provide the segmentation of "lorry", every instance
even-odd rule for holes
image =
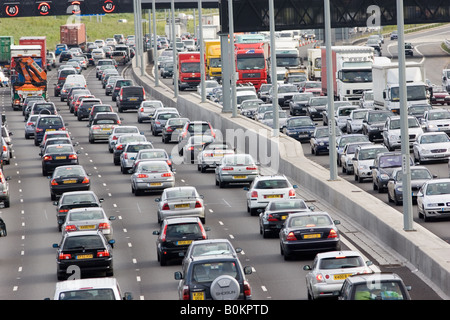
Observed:
[[[41,46],[41,50],[40,59],[42,59],[42,64],[40,65],[43,69],[47,69],[47,58],[46,60],[47,52],[47,44],[46,37],[44,36],[24,36],[19,38],[19,45],[37,45]]]
[[[222,68],[221,53],[221,49],[220,40],[204,40],[205,55],[205,59],[206,77],[209,79],[215,79],[220,81],[222,77]]]
[[[14,38],[11,36],[0,36],[0,71],[2,71],[6,74],[9,74],[10,65],[11,61],[11,57],[10,46],[15,44],[14,43]]]
[[[377,109],[386,109],[398,114],[400,113],[399,84],[399,73],[398,62],[392,62],[388,60],[376,60],[372,67],[374,108]],[[405,69],[407,96],[407,106],[415,104],[429,104],[427,93],[427,87],[425,81],[425,70],[423,62],[406,62]]]
[[[196,88],[200,84],[201,78],[201,71],[200,67],[201,61],[200,52],[179,52],[178,55],[178,88],[182,91],[187,88]]]
[[[268,75],[268,65],[267,61],[270,53],[268,42],[260,42],[258,43],[235,43],[235,51],[236,71],[238,75],[236,82],[237,85],[247,84],[251,83],[255,88],[257,92],[261,85],[269,82],[267,81]]]
[[[321,49],[319,48],[310,48],[308,49],[307,50],[307,70],[308,78],[313,81],[320,81],[321,79]]]
[[[19,110],[22,108],[24,99],[28,96],[43,96],[45,100],[47,97],[47,74],[43,66],[42,50],[40,45],[11,45],[11,53],[10,86],[11,90],[12,106],[14,110]]]
[[[202,34],[203,40],[215,40],[219,38],[218,35],[218,33],[220,29],[220,25],[207,24],[206,26],[205,23],[202,27]],[[200,33],[199,31],[199,27],[197,27],[197,38],[199,38]]]
[[[86,46],[87,39],[86,28],[84,23],[76,23],[72,24],[66,24],[60,26],[60,44],[67,44],[68,48],[79,47],[84,51],[87,49]]]
[[[321,75],[322,91],[324,95],[333,94],[335,100],[342,101],[349,101],[353,104],[358,104],[363,91],[372,89],[372,66],[374,59],[374,48],[365,46],[332,46],[331,51],[331,60],[334,92],[327,91],[327,84],[326,47],[321,47]]]

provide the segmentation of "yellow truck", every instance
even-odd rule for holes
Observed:
[[[220,82],[222,75],[221,49],[220,40],[205,40],[205,57],[206,71],[206,75],[208,79],[215,79]]]

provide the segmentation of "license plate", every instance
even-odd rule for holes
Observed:
[[[248,177],[245,175],[237,175],[232,177],[235,179],[245,179]]]
[[[46,129],[46,131],[56,131],[56,129]]]
[[[78,255],[77,254],[76,259],[80,260],[83,259],[91,259],[93,258],[93,254],[85,254],[83,255]]]
[[[75,183],[78,181],[76,180],[67,180],[63,181],[64,184],[68,184]]]
[[[222,157],[225,155],[223,154],[214,154],[213,157]]]
[[[129,98],[129,101],[137,101],[137,98]]]
[[[337,274],[333,276],[333,279],[336,280],[344,280],[348,277],[352,275],[353,274]]]
[[[192,300],[205,300],[204,292],[202,291],[198,292],[192,292]]]
[[[150,186],[160,186],[163,184],[159,183],[149,183]]]
[[[177,245],[190,245],[192,242],[192,240],[186,240],[182,241],[177,241]]]
[[[58,160],[66,159],[66,156],[56,156],[55,159]]]
[[[281,198],[281,195],[266,195],[265,198]]]
[[[283,215],[282,217],[281,215],[281,220],[286,220],[287,216],[288,215]]]
[[[304,236],[303,234],[303,239],[312,239],[321,238],[321,234],[305,234]]]
[[[191,206],[188,204],[179,204],[174,206],[176,207],[174,208],[187,208]]]
[[[103,131],[111,131],[111,128],[102,128]]]
[[[86,225],[82,226],[79,226],[79,229],[82,230],[91,230],[96,228],[96,226],[94,225]]]

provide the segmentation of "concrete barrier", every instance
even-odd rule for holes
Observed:
[[[233,118],[231,114],[221,112],[221,106],[209,101],[202,103],[198,94],[180,95],[175,99],[173,92],[162,84],[158,87],[154,87],[154,78],[146,74],[140,77],[140,69],[133,68],[133,73],[136,83],[142,85],[151,96],[162,101],[167,107],[176,107],[182,115],[194,120],[201,120],[210,121],[214,128],[220,129],[226,141],[233,139],[251,142],[237,147],[239,152],[248,152],[257,157],[262,165],[270,166],[278,172],[287,176],[299,183],[299,187],[306,189],[359,224],[385,245],[399,254],[414,266],[429,279],[446,295],[450,296],[450,245],[418,224],[414,223],[414,231],[403,231],[403,215],[399,212],[384,202],[366,193],[360,188],[343,179],[329,182],[329,171],[305,157],[301,146],[297,141],[282,134],[276,138],[271,135],[271,130],[265,126],[241,116]]]

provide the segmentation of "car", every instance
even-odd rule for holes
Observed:
[[[234,248],[233,244],[227,239],[213,239],[209,239],[195,240],[191,242],[184,255],[182,264],[183,266],[189,263],[190,259],[197,257],[210,255],[225,254],[230,254],[235,255],[242,252],[242,248]]]
[[[401,120],[400,116],[391,116],[386,119],[385,125],[382,132],[383,140],[384,145],[391,151],[401,147],[402,143],[401,138]],[[416,117],[412,116],[408,116],[407,120],[408,122],[409,146],[411,149],[417,136],[423,133],[423,130]]]
[[[307,108],[309,100],[313,95],[310,91],[306,93],[297,93],[293,95],[291,100],[289,102],[289,107],[290,115],[293,116],[302,116],[307,115]]]
[[[361,108],[368,109],[374,109],[374,103],[373,90],[366,90],[362,92],[362,95],[359,101],[359,105]]]
[[[270,90],[269,93],[269,103],[276,99],[278,103],[278,104],[281,108],[285,108],[289,106],[289,103],[293,96],[294,95],[299,93],[299,89],[296,84],[285,83],[283,84],[278,85],[278,87],[277,98],[273,97],[273,86]]]
[[[73,58],[74,55],[68,50],[64,51],[62,51],[59,56],[59,62],[61,63],[67,61],[68,61]]]
[[[121,125],[121,119],[117,113],[113,112],[99,112],[95,114],[95,115],[90,125],[88,124],[89,128],[89,132],[88,137],[89,143],[94,143],[99,140],[104,141],[109,140],[110,135],[114,128]]]
[[[390,35],[390,40],[393,40],[398,39],[398,32],[399,31],[395,30],[391,32]]]
[[[351,111],[349,116],[346,122],[345,128],[347,133],[362,133],[363,120],[365,116],[368,111],[368,109],[357,109]]]
[[[86,172],[82,165],[65,165],[55,168],[53,174],[49,178],[49,184],[51,199],[53,202],[59,196],[65,192],[75,191],[90,190],[90,174],[86,173]]]
[[[75,150],[73,144],[58,144],[54,145],[51,145],[46,148],[42,154],[42,175],[47,176],[54,171],[56,167],[64,165],[76,165],[79,163],[78,159],[78,153],[80,152]]]
[[[287,119],[285,127],[284,126],[283,131],[286,135],[299,141],[305,141],[305,140],[309,141],[311,137],[314,132],[316,125],[311,119],[310,117],[306,116],[294,116]]]
[[[270,201],[274,199],[296,199],[296,194],[295,189],[298,185],[292,185],[284,175],[276,175],[264,176],[260,175],[255,177],[253,181],[249,187],[243,187],[246,192],[247,211],[252,215],[257,215],[260,208],[265,208]]]
[[[314,96],[319,96],[322,94],[322,90],[321,81],[305,81],[301,83],[298,85],[299,92],[309,92],[313,93]]]
[[[36,115],[34,114],[43,115],[54,115],[58,114],[58,110],[53,102],[39,101],[35,101],[33,102],[35,103],[31,104],[31,108],[28,113],[26,111],[25,114],[26,119],[31,115]]]
[[[70,210],[67,214],[66,219],[62,227],[62,234],[71,232],[75,232],[91,230],[97,230],[101,231],[108,240],[112,239],[113,233],[113,227],[111,222],[115,220],[115,216],[107,216],[106,213],[102,207],[90,207],[86,208],[75,208]]]
[[[133,300],[132,292],[122,292],[116,278],[110,277],[106,278],[97,278],[75,279],[56,282],[55,292],[52,300],[101,300],[105,301],[110,300]],[[44,300],[50,300],[48,297]]]
[[[53,244],[53,248],[57,249],[56,255],[57,271],[57,276],[58,280],[66,280],[72,272],[70,269],[77,265],[81,275],[92,273],[104,272],[107,277],[114,276],[112,245],[116,242],[112,239],[108,241],[100,230],[95,231],[89,231],[69,232],[64,234],[59,244]]]
[[[39,115],[31,115],[33,116],[29,116],[25,123],[25,139],[31,139],[33,136],[34,138],[35,126],[36,122]]]
[[[414,46],[410,43],[408,42],[404,44],[405,56],[409,56],[407,55],[413,56],[414,54]]]
[[[70,49],[68,47],[67,44],[57,44],[55,48],[55,55],[59,56],[63,51],[66,51]]]
[[[433,132],[442,131],[450,135],[450,110],[441,108],[438,108],[430,110],[424,112],[423,119],[421,120],[421,124],[424,132]]]
[[[139,150],[137,154],[130,159],[133,161],[132,167],[129,171],[130,173],[134,172],[136,166],[142,161],[162,160],[166,161],[172,171],[173,171],[173,165],[172,158],[165,149],[157,149],[153,148],[151,149],[147,149]]]
[[[192,135],[211,135],[215,139],[215,133],[213,128],[210,122],[198,120],[194,121],[189,120],[185,124],[181,131],[178,135],[178,151],[180,155],[182,155],[184,146]]]
[[[249,266],[242,267],[238,257],[233,254],[219,254],[215,255],[209,255],[189,258],[183,265],[183,269],[174,273],[174,278],[179,281],[177,288],[179,300],[251,300],[252,296],[251,287],[245,276],[252,273],[252,268]]]
[[[74,102],[75,96],[80,95],[91,95],[91,94],[90,90],[82,86],[74,86],[76,87],[72,87],[68,90],[66,102],[70,110],[70,108]]]
[[[35,95],[30,95],[32,96],[27,96],[24,100],[22,106],[22,113],[25,117],[25,110],[32,102],[36,101],[45,102],[45,98],[43,96]]]
[[[259,215],[259,227],[260,233],[264,239],[274,235],[278,236],[280,230],[285,221],[290,214],[298,212],[311,211],[315,210],[313,206],[307,206],[306,202],[302,199],[290,199],[288,200],[279,199],[270,201],[264,209],[258,209]]]
[[[370,168],[372,170],[373,190],[378,190],[379,193],[383,192],[387,188],[387,184],[389,180],[392,176],[393,171],[397,168],[402,167],[402,152],[385,152],[377,154],[373,164]],[[410,156],[410,165],[413,166],[414,164],[413,160]]]
[[[145,89],[141,86],[125,86],[120,89],[120,91],[117,96],[116,100],[116,104],[119,112],[123,112],[129,109],[137,110],[139,107],[142,101],[146,100],[145,95]]]
[[[264,103],[262,100],[258,99],[250,99],[242,102],[239,109],[240,114],[244,116],[249,118],[253,118],[258,106]]]
[[[111,95],[113,90],[114,90],[114,85],[116,81],[116,80],[123,79],[123,77],[121,76],[117,76],[117,75],[115,76],[111,76],[109,77],[107,82],[105,86],[105,95],[107,96]]]
[[[358,251],[346,250],[341,251],[333,251],[318,253],[315,257],[311,265],[304,265],[303,270],[308,271],[305,278],[307,291],[308,300],[313,300],[325,298],[337,298],[344,282],[346,278],[356,274],[370,274],[374,272],[370,267],[374,264],[370,261],[366,261],[362,254]]]
[[[74,115],[76,115],[78,121],[81,121],[86,118],[89,118],[90,113],[93,105],[103,104],[102,103],[101,99],[95,98],[85,98],[87,99],[82,99],[78,107],[79,108],[75,108]]]
[[[433,94],[431,97],[431,103],[435,105],[438,104],[443,105],[445,104],[450,105],[450,95],[444,86],[433,86],[432,90]]]
[[[2,202],[5,208],[9,208],[10,206],[10,195],[9,182],[7,181],[11,180],[11,176],[5,176],[3,170],[4,169],[0,169],[0,202]]]
[[[178,142],[178,136],[182,130],[184,126],[189,120],[188,118],[171,118],[167,120],[165,124],[162,128],[161,133],[162,142],[165,143],[174,142]]]
[[[257,93],[257,95],[258,99],[263,100],[261,101],[267,102],[268,97],[270,89],[272,86],[272,84],[261,84],[261,85]]]
[[[380,40],[376,38],[371,38],[369,37],[365,45],[374,49],[374,53],[378,56],[382,56],[381,55],[382,48]]]
[[[190,244],[196,240],[203,240],[207,239],[206,229],[198,217],[175,217],[177,218],[164,219],[161,224],[159,231],[153,231],[153,235],[157,235],[156,245],[157,259],[161,266],[165,266],[171,260],[182,260]]]
[[[265,112],[269,111],[273,111],[273,104],[269,103],[263,103],[265,104],[261,104],[257,107],[253,116],[253,119],[259,122],[262,118],[263,117]]]
[[[431,173],[427,167],[418,165],[410,168],[411,189],[412,193],[412,202],[417,201],[417,196],[418,192],[425,182],[432,179],[437,177]],[[402,168],[396,168],[392,174],[389,180],[387,185],[388,201],[393,202],[397,205],[400,205],[403,201],[403,187],[402,189],[403,175]]]
[[[116,101],[117,99],[117,97],[122,87],[127,86],[133,86],[134,84],[133,80],[129,79],[117,79],[113,86],[112,94],[111,92],[112,101]]]
[[[418,217],[426,222],[440,218],[447,218],[450,214],[449,206],[447,206],[450,200],[450,178],[441,178],[439,179],[431,179],[426,181],[418,192],[417,195],[417,199]]]
[[[216,81],[218,80],[211,79],[210,80],[206,80],[204,81],[205,91],[205,97],[207,98],[210,96],[213,89],[218,87],[221,85]],[[201,97],[202,93],[201,91],[202,87],[203,86],[199,85],[197,87],[197,92]],[[173,69],[173,64],[172,67]],[[167,66],[167,63],[166,64]],[[163,67],[164,69],[164,66]]]
[[[116,142],[113,147],[113,163],[116,165],[120,165],[120,156],[123,151],[125,146],[129,143],[136,142],[147,142],[145,135],[138,133],[140,134],[132,133],[128,133],[124,134],[120,134]]]
[[[307,105],[307,109],[306,113],[312,120],[321,119],[322,119],[323,114],[321,113],[326,110],[326,108],[328,101],[326,96],[313,96],[315,97],[310,97],[310,98]]]
[[[383,145],[371,145],[361,145],[356,148],[354,156],[352,160],[354,179],[360,183],[365,179],[373,179],[372,172],[370,168],[374,163],[376,156],[380,153],[388,152],[388,149]]]
[[[63,119],[61,115],[40,115],[36,121],[34,137],[34,145],[37,146],[43,141],[44,133],[48,131],[61,131],[66,130],[66,126]]]
[[[430,104],[426,103],[427,104],[415,104],[408,106],[408,115],[411,115],[416,117],[422,125],[422,120],[424,117],[424,115],[425,111],[432,110],[433,108]]]
[[[62,231],[62,225],[64,224],[66,217],[68,211],[74,208],[95,207],[102,207],[101,203],[105,200],[103,198],[99,198],[93,191],[89,190],[87,191],[72,191],[63,193],[58,200],[53,202],[53,205],[56,206],[56,216],[58,228],[59,231]]]
[[[150,129],[151,131],[153,136],[156,136],[160,134],[168,119],[175,118],[179,118],[180,116],[179,111],[174,108],[160,108],[156,110],[155,111],[155,112],[150,120]]]
[[[193,164],[194,162],[198,161],[198,154],[201,153],[204,148],[215,141],[214,137],[207,135],[195,135],[190,137],[181,152],[180,157],[182,154],[184,163],[189,163]]]
[[[165,79],[166,78],[172,78],[174,68],[173,61],[162,62],[160,69],[160,76]]]
[[[204,223],[206,222],[206,218],[204,205],[203,196],[198,193],[197,189],[193,186],[178,186],[164,189],[160,197],[156,198],[154,201],[158,203],[157,216],[158,223],[161,223],[163,220],[175,217],[197,217]]]
[[[214,169],[222,160],[224,156],[231,154],[235,154],[235,149],[228,143],[215,141],[209,144],[205,144],[202,151],[198,153],[197,158],[197,163],[198,171],[203,173],[207,171],[207,169]]]
[[[131,190],[134,195],[138,196],[145,192],[153,192],[155,191],[160,192],[165,189],[175,186],[175,177],[174,173],[169,166],[166,161],[162,160],[156,160],[152,161],[145,161],[141,162],[135,167],[134,171],[131,176]]]
[[[95,49],[91,51],[92,57],[95,59],[105,59],[105,53],[102,49],[98,48],[99,49]]]
[[[405,285],[402,279],[398,275],[394,273],[377,272],[372,274],[360,274],[347,277],[342,285],[338,298],[340,300],[411,300],[409,293],[411,287]]]
[[[113,128],[111,133],[108,138],[108,149],[111,154],[113,152],[113,148],[119,136],[123,134],[133,134],[131,133],[138,134],[144,134],[139,131],[139,130],[137,126],[130,126],[120,125],[122,126],[117,126]]]
[[[255,178],[259,176],[260,172],[259,165],[253,158],[250,154],[237,153],[230,155],[225,155],[215,169],[215,178],[216,186],[223,188],[229,184],[242,183],[252,183]]]
[[[342,166],[341,157],[342,154],[346,144],[354,142],[370,142],[368,136],[367,136],[363,134],[343,134],[343,135],[336,137],[336,141],[337,163],[338,166]]]
[[[67,137],[60,137],[52,138],[52,137],[47,139],[40,144],[40,151],[39,155],[42,157],[43,154],[47,147],[47,146],[59,144],[67,144],[78,145],[77,143],[73,143],[71,139]]]
[[[316,253],[330,251],[340,251],[341,247],[340,237],[340,233],[337,227],[341,222],[338,220],[333,220],[328,212],[322,211],[316,211],[312,212],[302,212],[290,214],[283,225],[279,233],[280,247],[280,252],[284,260],[288,260],[295,255]]]
[[[126,51],[118,50],[113,50],[111,53],[111,58],[115,60],[118,65],[120,64],[125,65],[127,61],[127,55]]]
[[[111,105],[107,104],[93,104],[91,108],[88,119],[89,120],[89,124],[91,125],[93,120],[94,119],[96,114],[100,112],[114,112],[113,108]]]
[[[413,144],[413,152],[414,160],[419,163],[426,161],[432,161],[443,160],[447,163],[450,158],[450,139],[448,135],[444,132],[426,132],[417,136]]]
[[[103,90],[104,89],[106,89],[106,86],[110,77],[120,77],[119,72],[115,69],[108,69],[103,72],[100,80],[101,80]]]
[[[366,114],[363,121],[362,130],[362,134],[368,136],[369,140],[372,142],[379,140],[383,140],[382,132],[387,119],[389,117],[395,115],[391,111],[387,110],[369,110]]]
[[[70,135],[68,134],[70,133],[65,130],[57,130],[53,131],[46,131],[44,135],[40,144],[40,146],[44,145],[45,143],[48,139],[57,138],[64,138],[71,139]]]
[[[321,154],[329,154],[329,130],[328,126],[317,126],[312,134],[310,139],[311,153],[317,156]],[[335,139],[343,134],[341,130],[335,125]]]
[[[77,74],[81,74],[82,70],[82,68],[79,62],[77,61],[75,61],[71,59],[70,60],[66,62],[67,67],[68,66],[72,66],[77,72]]]
[[[77,113],[79,106],[81,103],[83,99],[95,99],[95,96],[88,92],[84,92],[82,93],[76,93],[73,97],[73,99],[69,101],[69,111],[75,115],[77,115]]]
[[[335,121],[335,125],[338,126],[344,133],[346,130],[346,124],[350,114],[354,110],[359,109],[358,105],[353,105],[348,101],[334,101],[335,114],[328,116],[328,103],[325,109],[322,113],[322,120],[324,126],[328,125],[328,121]]]
[[[111,60],[111,64],[105,64],[98,66],[98,63],[97,65],[98,69],[96,69],[97,77],[98,80],[100,80],[104,71],[107,70],[116,70],[115,61],[113,60]]]
[[[106,65],[110,66],[114,66],[115,69],[115,61],[114,61],[111,59],[101,59],[97,61],[96,62],[96,78],[99,79],[101,74],[100,69],[101,71],[102,66],[106,66]]]
[[[142,101],[137,113],[137,119],[139,123],[143,123],[142,122],[151,120],[156,110],[160,108],[164,108],[164,106],[161,101],[157,100],[145,100],[147,101]]]
[[[259,122],[271,128],[275,127],[274,126],[274,114],[273,110],[271,111],[265,111],[263,115]],[[283,131],[285,127],[288,120],[288,116],[286,111],[282,110],[279,110],[278,122],[279,130]]]
[[[120,162],[121,172],[125,174],[129,172],[129,170],[134,167],[133,166],[135,162],[135,158],[139,151],[144,150],[152,150],[153,146],[151,142],[147,141],[145,142],[133,142],[126,144],[120,156]]]
[[[373,145],[371,144],[373,143],[365,141],[367,142],[357,142],[347,143],[344,148],[342,152],[340,161],[342,168],[342,173],[347,173],[345,174],[350,175],[354,173],[353,160],[355,153],[356,149],[361,145],[368,145],[366,144]]]
[[[1,137],[1,165],[6,164],[4,165],[10,164],[10,161],[12,157],[12,150],[10,146],[7,143],[4,137]]]

